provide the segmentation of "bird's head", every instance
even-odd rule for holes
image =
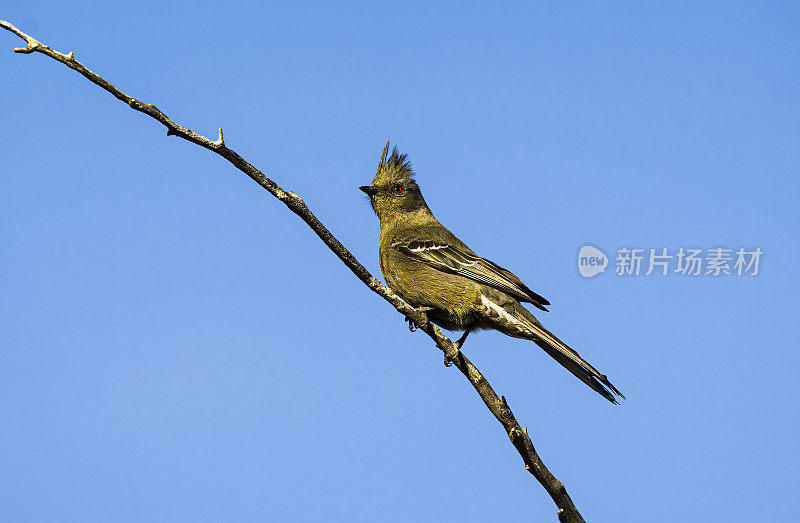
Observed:
[[[394,217],[400,217],[404,214],[411,213],[428,208],[414,179],[414,173],[408,160],[407,155],[399,153],[395,146],[389,155],[389,143],[388,141],[383,150],[376,174],[371,184],[359,188],[369,196],[372,207],[374,211],[382,221]]]

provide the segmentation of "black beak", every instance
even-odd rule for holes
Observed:
[[[365,193],[371,196],[377,193],[378,192],[377,188],[376,188],[372,186],[362,186],[358,188]]]

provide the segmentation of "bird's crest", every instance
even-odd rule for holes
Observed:
[[[386,184],[404,179],[413,181],[414,173],[410,161],[408,161],[406,154],[401,154],[395,145],[389,154],[390,143],[388,140],[383,149],[373,184],[377,186]]]

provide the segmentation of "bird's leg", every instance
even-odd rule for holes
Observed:
[[[409,331],[414,332],[418,326],[410,317],[406,316],[405,320],[408,322]],[[434,309],[431,307],[419,307],[418,310],[426,313]]]
[[[461,337],[456,342],[457,348],[460,352],[460,350],[468,336],[471,332],[471,329],[467,329]]]
[[[455,343],[457,349],[460,353],[461,348],[471,331],[471,329],[466,329],[463,334]],[[453,363],[455,356],[453,358],[449,358],[446,353],[444,359],[444,365],[449,368]]]

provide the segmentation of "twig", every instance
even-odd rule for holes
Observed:
[[[219,154],[282,202],[293,212],[301,218],[358,278],[368,287],[395,307],[399,313],[413,321],[422,331],[429,335],[444,354],[447,361],[452,361],[473,386],[491,412],[504,427],[513,445],[522,457],[526,469],[541,483],[558,507],[558,518],[563,523],[577,523],[585,521],[574,505],[563,484],[547,469],[535,449],[526,429],[519,425],[504,396],[499,397],[486,379],[450,339],[443,335],[439,328],[429,321],[424,311],[414,308],[371,275],[313,214],[302,199],[290,191],[284,190],[225,144],[222,129],[218,130],[218,139],[214,141],[175,123],[154,105],[143,103],[125,93],[75,60],[72,51],[65,56],[24,33],[8,22],[0,20],[0,26],[14,33],[27,42],[27,47],[13,49],[19,53],[40,52],[68,66],[128,105],[133,109],[151,116],[167,128],[167,135],[177,136]]]

